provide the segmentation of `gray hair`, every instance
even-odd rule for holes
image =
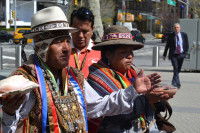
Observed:
[[[174,28],[177,24],[180,28],[180,24],[178,23],[174,23]]]

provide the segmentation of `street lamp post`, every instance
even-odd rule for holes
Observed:
[[[16,8],[16,0],[14,2],[15,17],[14,18],[14,28],[16,32],[16,27],[17,29],[16,24],[16,17],[17,13]]]
[[[177,0],[180,2],[186,5],[186,18],[188,18],[188,8],[189,2],[190,1],[186,0],[186,2],[181,1],[183,0]]]
[[[17,0],[12,0],[10,1],[12,5],[13,3],[14,5],[14,10],[13,10],[15,13],[13,20],[14,18],[14,28],[15,32],[17,28],[17,23],[16,25],[17,19],[17,8],[24,5],[29,3],[32,2],[33,2],[33,13],[36,13],[37,9],[37,0],[33,0],[25,2],[24,2],[20,4],[18,3],[17,5]]]

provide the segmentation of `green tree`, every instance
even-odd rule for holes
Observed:
[[[105,27],[109,25],[112,25],[113,23],[114,17],[116,16],[115,5],[115,1],[113,0],[100,0],[100,9],[101,7],[100,11],[101,11],[102,22]]]
[[[113,24],[113,19],[115,16],[115,1],[113,0],[78,0],[78,3],[76,7],[74,4],[74,0],[69,0],[68,3],[68,17],[70,20],[70,15],[73,10],[76,9],[77,9],[82,6],[89,8],[93,13],[95,17],[95,24],[94,22],[95,27],[95,31],[99,31],[98,32],[101,37],[103,34],[103,23],[106,26],[110,24]]]
[[[200,1],[198,0],[190,0],[189,7],[189,13],[190,13],[192,18],[199,18],[200,16]]]
[[[101,16],[100,7],[100,1],[98,0],[88,0],[88,4],[90,9],[93,13],[95,17],[95,21],[94,19],[95,24],[95,28],[99,33],[100,36],[103,36],[103,28]]]

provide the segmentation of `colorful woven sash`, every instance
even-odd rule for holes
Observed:
[[[76,89],[76,93],[77,91],[80,98],[79,100],[80,100],[82,104],[82,108],[84,115],[83,113],[84,117],[84,119],[86,126],[85,124],[86,128],[86,131],[88,131],[87,116],[86,109],[86,105],[83,93],[76,79],[74,74],[73,73],[71,69],[69,72],[69,73],[71,76],[69,80],[70,80],[71,83],[72,81],[72,85],[73,83]]]
[[[120,72],[115,71],[110,68],[101,60],[96,64],[94,64],[90,66],[90,73],[88,77],[88,81],[93,88],[94,89],[95,89],[98,94],[102,96],[109,95],[109,94],[122,88],[124,89],[131,85],[134,81],[135,77],[136,77],[140,70],[137,68],[132,64],[131,68],[127,73],[127,77],[123,76]],[[145,117],[143,113],[140,117],[142,128],[145,128]]]
[[[133,83],[134,79],[139,71],[134,65],[131,66],[131,70],[129,70],[127,75],[128,77],[128,78],[124,76],[120,73],[116,71],[113,70],[102,61],[98,61],[100,62],[94,64],[90,66],[90,73],[88,77],[88,81],[95,90],[102,96],[108,95],[113,92],[116,91],[117,91],[122,88],[124,88],[124,89],[131,85]]]

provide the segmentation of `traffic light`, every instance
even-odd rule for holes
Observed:
[[[142,15],[140,13],[138,16],[139,19],[142,19]]]
[[[15,18],[15,10],[13,10],[12,13],[12,17]]]
[[[74,5],[77,6],[77,0],[74,0]]]
[[[137,2],[141,2],[141,0],[137,0]]]
[[[12,24],[13,22],[13,20],[11,18],[9,21],[8,19],[8,23]]]

